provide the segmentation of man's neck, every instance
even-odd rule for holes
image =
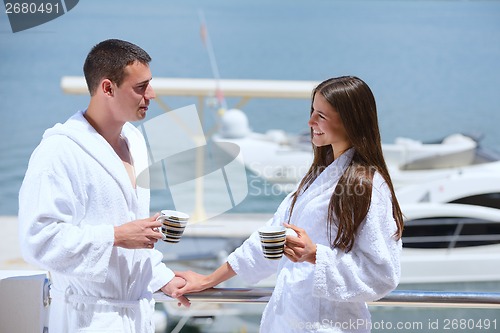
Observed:
[[[107,112],[101,112],[91,103],[88,108],[84,114],[84,116],[93,128],[114,148],[118,146],[120,141],[120,135],[124,124],[116,121],[111,118]]]

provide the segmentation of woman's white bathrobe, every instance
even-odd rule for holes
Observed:
[[[49,323],[49,331],[55,333],[84,332],[154,332],[152,317],[154,306],[153,294],[173,278],[173,272],[161,262],[163,256],[159,251],[146,249],[134,250],[114,247],[114,226],[149,216],[149,190],[141,188],[134,189],[123,163],[108,143],[85,119],[82,112],[78,112],[65,123],[57,125],[46,131],[40,144],[33,153],[19,195],[19,229],[22,252],[27,261],[50,271],[52,283],[50,294],[52,298]],[[122,135],[127,141],[137,173],[148,167],[146,145],[141,134],[132,124],[123,125]]]
[[[394,289],[399,282],[401,241],[396,241],[392,236],[396,231],[397,227],[392,215],[392,203],[389,189],[380,174],[375,174],[370,208],[366,219],[360,226],[353,249],[347,253],[336,248],[330,248],[327,232],[327,208],[334,189],[340,177],[351,160],[354,150],[350,149],[325,169],[308,189],[298,199],[292,214],[291,223],[305,230],[313,242],[317,244],[316,264],[307,263],[294,263],[284,256],[279,260],[270,260],[263,257],[258,234],[254,233],[237,249],[228,258],[228,263],[239,276],[249,283],[254,283],[272,274],[277,272],[277,282],[271,298],[262,316],[261,333],[324,332],[369,332],[371,323],[369,311],[365,302],[379,299]],[[290,202],[290,194],[281,204],[274,216],[267,224],[279,225],[286,221]],[[334,236],[338,230],[334,228]]]

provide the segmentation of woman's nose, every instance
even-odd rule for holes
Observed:
[[[312,114],[308,122],[308,124],[311,128],[316,122],[315,118]]]

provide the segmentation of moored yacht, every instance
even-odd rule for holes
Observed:
[[[458,133],[454,133],[435,143],[424,143],[410,138],[397,138],[394,143],[383,143],[382,148],[394,185],[397,188],[469,174],[478,175],[482,173],[500,174],[500,154],[488,151],[478,145],[478,138]],[[269,182],[278,185],[285,191],[291,191],[297,182],[305,175],[312,161],[312,150],[309,135],[290,135],[281,130],[271,130],[265,133],[257,133],[250,130],[246,116],[240,109],[230,109],[223,114],[220,121],[220,129],[218,133],[212,136],[214,142],[230,142],[240,146],[244,163],[248,170]]]
[[[500,210],[495,208],[464,204],[438,203],[416,203],[412,204],[403,204],[402,209],[405,216],[405,226],[403,234],[403,246],[401,283],[469,282],[488,281],[500,281],[500,251]]]

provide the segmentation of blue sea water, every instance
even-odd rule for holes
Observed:
[[[0,215],[13,215],[17,213],[17,196],[31,152],[39,142],[44,130],[57,122],[62,122],[77,110],[85,108],[89,97],[63,94],[59,80],[66,75],[82,75],[82,63],[91,46],[104,39],[117,38],[129,40],[143,47],[154,58],[151,67],[154,77],[213,77],[207,52],[201,41],[199,10],[203,11],[222,78],[304,80],[322,80],[329,77],[349,74],[359,76],[370,85],[377,99],[383,142],[390,142],[400,135],[422,140],[434,140],[453,132],[481,133],[485,136],[481,143],[488,148],[500,149],[500,92],[500,1],[401,1],[391,0],[359,1],[313,0],[309,1],[261,0],[248,1],[210,0],[162,1],[111,0],[107,1],[80,1],[74,9],[59,18],[29,30],[12,34],[5,11],[0,12],[0,110],[2,118],[0,128]],[[255,131],[264,131],[278,127],[292,133],[306,130],[309,100],[253,100],[244,108]],[[265,212],[272,212],[281,198],[268,195],[252,195],[235,210]],[[162,98],[173,108],[197,102],[186,98]],[[154,102],[149,112],[150,119],[164,111]],[[153,211],[163,204],[153,199]],[[237,102],[229,99],[229,106]]]

